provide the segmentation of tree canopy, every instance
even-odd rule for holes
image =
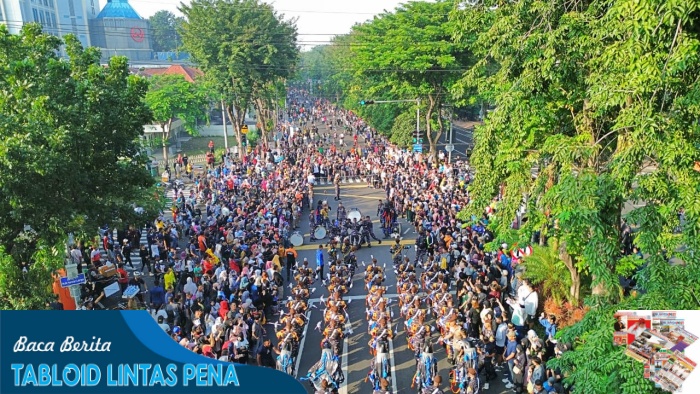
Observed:
[[[166,167],[168,162],[168,154],[166,146],[167,141],[170,137],[172,124],[175,119],[181,120],[183,127],[189,134],[193,135],[197,133],[197,121],[206,117],[209,103],[206,89],[203,83],[190,83],[181,75],[160,75],[152,78],[145,99],[146,103],[152,112],[154,121],[161,126],[164,162]]]
[[[135,219],[134,204],[150,195],[153,181],[145,167],[148,158],[142,154],[139,138],[152,115],[143,101],[147,88],[147,81],[129,74],[127,58],[114,56],[106,67],[100,65],[100,51],[95,48],[84,49],[74,36],[66,36],[65,49],[69,60],[58,58],[61,39],[42,32],[38,24],[28,24],[16,35],[11,35],[5,26],[0,26],[0,114],[0,164],[4,170],[0,175],[0,239],[0,263],[3,279],[0,283],[0,308],[40,308],[44,306],[53,267],[62,266],[62,246],[68,233],[93,235],[99,226],[121,220],[130,223]],[[29,268],[30,275],[21,274],[23,265]]]
[[[179,50],[181,45],[181,38],[178,30],[184,19],[175,15],[171,12],[166,10],[162,10],[157,12],[149,18],[152,47],[153,51],[158,52],[173,52]]]
[[[188,5],[182,5],[180,9],[187,19],[182,26],[183,47],[192,55],[193,59],[201,68],[223,98],[227,113],[231,120],[238,140],[239,152],[243,152],[241,128],[245,121],[245,114],[254,100],[263,98],[273,85],[293,75],[299,54],[298,48],[296,44],[297,32],[294,20],[284,20],[284,16],[277,13],[271,5],[263,3],[258,0],[194,0]]]
[[[494,222],[502,241],[528,242],[534,232],[558,241],[560,256],[575,281],[587,274],[591,279],[589,304],[596,305],[581,322],[562,332],[562,339],[576,343],[575,350],[556,363],[565,369],[569,382],[586,392],[644,393],[654,391],[653,384],[642,378],[642,366],[624,356],[621,349],[612,345],[613,312],[617,309],[697,309],[700,265],[698,249],[700,174],[692,169],[700,144],[699,108],[700,70],[697,0],[681,4],[662,1],[605,0],[580,2],[525,0],[513,2],[484,1],[453,13],[453,19],[460,22],[454,36],[468,46],[476,62],[452,89],[457,98],[472,88],[497,107],[475,131],[476,146],[470,161],[477,174],[469,190],[473,202],[463,216],[480,215],[497,194],[503,193]],[[636,277],[643,295],[622,296],[617,273],[628,270],[620,249],[624,218],[634,230],[634,242],[645,255],[645,266]],[[527,208],[527,224],[516,233],[509,225],[524,202]],[[681,264],[668,263],[673,255]]]

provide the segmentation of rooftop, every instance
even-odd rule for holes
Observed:
[[[136,69],[132,68],[132,73],[143,76],[148,77],[159,75],[181,75],[189,82],[193,82],[199,76],[203,75],[203,72],[199,69],[183,65],[176,64],[168,67],[148,68],[140,69]]]
[[[140,20],[143,19],[131,6],[128,2],[128,0],[109,0],[105,6],[100,12],[95,19],[115,18],[136,19]]]

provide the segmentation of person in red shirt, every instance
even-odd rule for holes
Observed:
[[[214,144],[213,140],[210,140],[208,144],[209,151],[213,154],[214,152]]]
[[[204,259],[202,263],[203,272],[206,273],[213,272],[213,265],[208,259]]]
[[[206,251],[208,247],[206,242],[206,238],[204,235],[204,233],[200,233],[198,237],[198,245],[199,249],[202,254],[203,255]]]
[[[128,274],[124,269],[124,268],[123,264],[120,264],[117,269],[118,279],[118,283],[121,291],[123,294],[128,286],[129,279]]]

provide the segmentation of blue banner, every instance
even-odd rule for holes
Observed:
[[[64,287],[69,287],[82,284],[86,282],[86,280],[85,275],[81,273],[77,275],[77,276],[73,278],[61,277],[60,280],[61,287],[66,288]]]
[[[301,383],[290,376],[274,369],[224,362],[199,355],[181,346],[164,332],[146,311],[105,311],[95,312],[73,311],[0,311],[0,364],[1,368],[0,393],[7,394],[42,393],[210,393],[280,393],[301,394],[306,392]]]

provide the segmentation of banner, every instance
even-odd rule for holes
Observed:
[[[692,392],[700,383],[700,374],[695,372],[697,360],[700,360],[700,350],[698,333],[700,333],[700,310],[656,310],[652,311],[638,310],[622,310],[615,313],[615,321],[613,343],[618,346],[626,346],[625,354],[634,359],[644,364],[644,377],[651,380],[659,388],[672,393],[681,393],[683,387],[690,388],[684,392]]]
[[[146,311],[104,311],[96,312],[66,311],[0,311],[0,363],[1,369],[0,394],[50,393],[222,393],[243,394],[282,393],[301,394],[307,392],[300,383],[291,376],[273,369],[220,361],[199,355],[180,345],[163,331]]]

